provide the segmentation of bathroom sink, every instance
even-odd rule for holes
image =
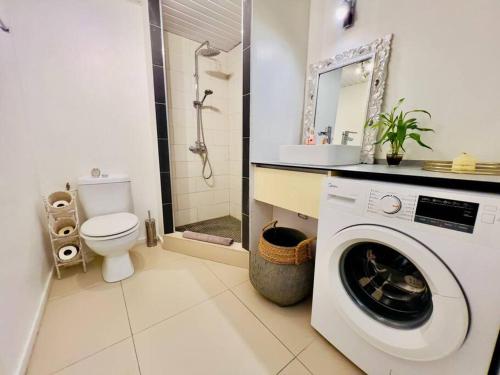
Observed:
[[[280,162],[292,164],[323,166],[360,164],[360,158],[361,146],[326,144],[322,144],[320,145],[284,145],[280,146]]]

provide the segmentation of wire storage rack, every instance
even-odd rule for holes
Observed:
[[[76,191],[59,191],[51,194],[43,200],[46,212],[54,265],[56,269],[58,279],[61,279],[61,268],[77,265],[81,264],[84,272],[88,270],[80,236],[80,228],[78,210],[76,199],[77,195]]]

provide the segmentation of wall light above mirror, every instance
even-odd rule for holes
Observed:
[[[317,143],[358,145],[362,145],[361,158],[362,163],[373,163],[375,148],[374,144],[377,134],[376,130],[364,127],[366,120],[378,114],[381,110],[388,65],[392,35],[387,35],[368,44],[344,52],[333,57],[310,65],[307,81],[307,89],[305,101],[303,131],[303,143]]]

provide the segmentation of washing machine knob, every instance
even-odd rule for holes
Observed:
[[[387,214],[394,214],[400,211],[402,207],[402,203],[401,201],[397,196],[393,195],[386,195],[379,199],[380,200],[379,204],[382,211]]]

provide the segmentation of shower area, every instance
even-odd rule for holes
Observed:
[[[242,143],[242,70],[241,21],[241,0],[203,1],[162,0],[162,7],[168,107],[171,174],[175,231],[190,231],[232,238],[236,242],[241,242]]]

